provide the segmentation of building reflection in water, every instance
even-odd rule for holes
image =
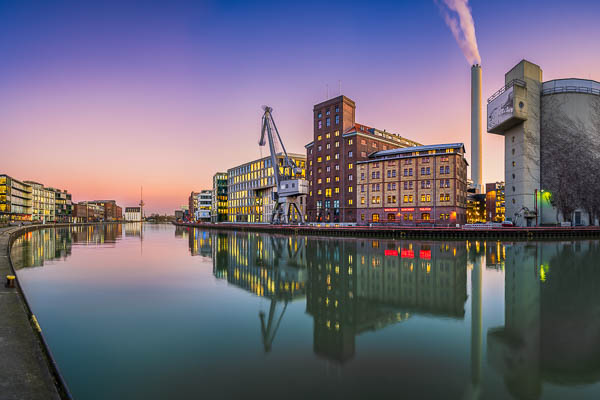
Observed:
[[[600,381],[600,280],[600,269],[597,261],[600,257],[600,244],[596,241],[579,241],[575,242],[554,242],[523,244],[515,244],[506,250],[505,281],[505,322],[503,327],[493,328],[488,331],[487,357],[489,362],[502,377],[509,392],[517,399],[536,399],[541,397],[543,382],[565,386],[589,384]]]
[[[355,352],[355,337],[363,332],[377,330],[403,321],[417,314],[463,319],[465,314],[467,266],[467,252],[463,242],[425,242],[343,239],[333,241],[299,236],[294,237],[235,232],[223,233],[205,232],[193,229],[177,232],[178,237],[188,237],[192,254],[203,247],[195,238],[200,238],[212,248],[213,275],[254,294],[271,299],[269,312],[261,311],[259,315],[265,351],[270,350],[289,301],[306,298],[306,312],[314,318],[313,347],[316,354],[327,359],[342,363],[352,358]]]
[[[11,249],[11,257],[13,264],[18,268],[43,266],[45,261],[64,259],[71,255],[71,250],[73,245],[93,245],[114,246],[117,241],[122,235],[122,228],[121,224],[108,224],[102,225],[75,226],[68,228],[46,228],[26,233],[15,240]]]
[[[415,314],[427,314],[462,319],[464,315],[464,306],[466,299],[466,255],[464,245],[454,242],[420,242],[376,240],[309,240],[307,247],[309,282],[307,293],[307,312],[314,317],[314,350],[317,355],[342,363],[354,357],[355,349],[355,337],[363,332],[381,329],[391,324],[400,323]]]

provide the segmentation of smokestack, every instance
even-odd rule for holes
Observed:
[[[474,64],[471,69],[471,178],[475,187],[476,193],[481,193],[482,189],[482,122],[481,99],[481,79],[482,81],[481,66],[478,64]]]

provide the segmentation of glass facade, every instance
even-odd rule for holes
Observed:
[[[0,222],[19,221],[31,221],[33,210],[33,190],[32,186],[23,182],[17,180],[6,175],[0,175]]]
[[[228,222],[238,222],[265,223],[270,221],[274,206],[275,179],[273,165],[270,157],[265,157],[258,160],[229,169],[227,173],[228,179],[227,196]],[[304,155],[293,154],[289,153],[288,157],[293,160],[301,170],[301,177],[305,178],[306,159]],[[278,166],[281,176],[292,176],[292,169],[283,167],[283,156],[278,155]]]

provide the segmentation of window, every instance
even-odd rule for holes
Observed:
[[[339,187],[336,187],[335,189],[335,193],[339,193]]]
[[[331,145],[330,147],[330,143],[327,143],[326,145],[326,149],[330,149]]]
[[[332,192],[331,188],[326,188],[325,191],[325,197],[331,197],[332,193]]]
[[[321,184],[322,183],[322,179],[320,178],[317,179],[317,184]]]
[[[373,148],[377,148],[377,142],[372,142],[372,146]]]
[[[353,157],[353,152],[351,151],[348,152],[348,157],[351,158]]]
[[[365,139],[361,139],[361,145],[366,145],[366,143],[367,143]]]
[[[353,204],[353,200],[352,199],[348,199],[348,205],[352,205]]]
[[[328,209],[330,208],[330,200],[325,200],[325,208]]]
[[[363,173],[361,173],[361,180],[364,180],[365,178],[365,174]]]
[[[335,123],[338,124],[339,124],[340,120],[339,115],[336,115],[335,118]]]
[[[353,180],[353,176],[351,173],[348,177],[348,180],[351,181]]]
[[[320,135],[319,136],[318,134],[317,139],[319,142],[322,138],[322,136]]]
[[[326,133],[325,136],[328,140],[330,137],[330,133]]]
[[[326,120],[326,127],[330,127],[331,126],[331,122],[329,117],[327,117]]]
[[[335,143],[335,147],[338,148],[339,148],[339,141],[336,141]]]
[[[320,120],[318,120],[317,124],[317,128],[320,129],[322,128],[322,121]]]
[[[430,220],[430,214],[428,213],[422,213],[421,215],[421,219],[424,220]]]
[[[335,182],[339,182],[339,176],[336,176],[335,178]]]
[[[373,222],[379,222],[379,214],[376,213],[372,215],[372,218]]]
[[[409,168],[409,176],[413,176],[413,169],[411,168]]]
[[[361,192],[364,192],[365,190],[364,191],[365,185],[361,185]]]
[[[329,161],[331,158],[331,156],[329,155],[326,156],[326,161]]]
[[[322,157],[318,156],[320,157],[317,157],[317,161],[318,163],[322,162]]]
[[[409,199],[408,202],[411,203],[413,202],[413,195],[409,195]]]
[[[360,204],[363,205],[365,204],[365,198],[363,197],[361,197],[361,201]]]
[[[333,202],[334,208],[339,208],[339,200],[334,200]]]
[[[353,164],[351,163],[348,164],[348,169],[353,169]]]
[[[421,169],[421,175],[425,175],[425,169],[423,166]]]
[[[361,221],[364,221],[365,219],[365,214],[361,214]]]
[[[339,159],[339,153],[336,153],[334,157],[335,159]]]
[[[421,194],[421,201],[424,202],[426,201],[426,198],[425,194]]]
[[[328,176],[326,179],[326,183],[330,183],[330,179]]]
[[[335,112],[338,113],[339,111],[339,106],[336,106],[335,108]]]
[[[431,174],[430,167],[427,167],[426,170],[426,175],[430,175]]]
[[[328,164],[326,167],[326,172],[330,172],[330,167]]]
[[[338,171],[339,171],[339,164],[336,164],[335,166],[335,170]],[[337,157],[336,158],[337,160]]]
[[[320,145],[317,146],[317,151],[321,151],[322,150],[322,146]]]
[[[348,187],[348,192],[351,192],[349,193],[353,192],[353,187],[351,186]]]
[[[447,166],[445,168],[445,173],[448,174],[450,173],[450,168],[451,167]]]

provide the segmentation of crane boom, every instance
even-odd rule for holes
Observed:
[[[271,164],[276,185],[276,189],[273,194],[275,203],[271,220],[271,223],[290,223],[293,216],[298,212],[300,223],[304,223],[304,216],[300,206],[302,202],[300,199],[308,193],[308,182],[301,177],[302,170],[293,159],[289,157],[275,123],[272,114],[273,109],[268,106],[263,106],[264,113],[262,117],[262,125],[259,146],[265,146],[267,139],[269,144]],[[282,162],[280,166],[279,159],[276,149],[276,145],[280,146],[282,150]]]

